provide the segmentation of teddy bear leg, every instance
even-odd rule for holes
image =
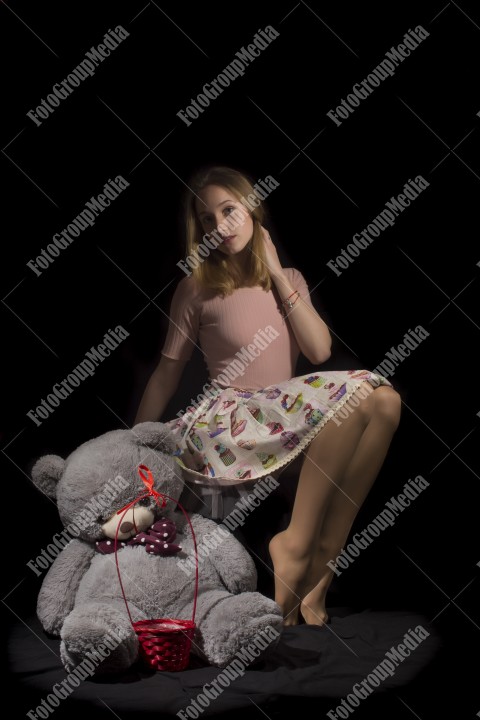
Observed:
[[[235,658],[236,654],[251,643],[259,650],[259,657],[267,651],[267,646],[273,647],[278,640],[283,628],[283,620],[280,607],[272,600],[257,592],[246,592],[236,595],[225,593],[225,597],[213,604],[203,617],[200,598],[198,643],[191,650],[205,658],[210,664],[224,668]]]
[[[98,674],[117,673],[128,669],[136,660],[138,653],[138,639],[123,605],[110,602],[108,603],[89,603],[75,607],[65,620],[61,632],[61,659],[68,673],[84,661],[83,667],[89,675]],[[142,614],[131,604],[130,611],[136,615]]]

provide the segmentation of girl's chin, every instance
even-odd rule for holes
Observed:
[[[251,244],[250,240],[242,246],[239,246],[235,241],[231,244],[222,244],[220,251],[227,256],[236,255],[246,250]]]

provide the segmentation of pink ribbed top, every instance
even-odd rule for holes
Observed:
[[[195,345],[201,348],[208,370],[210,383],[214,380],[221,387],[232,386],[257,390],[293,377],[300,350],[288,320],[284,319],[280,311],[280,299],[275,287],[267,293],[260,287],[240,288],[224,298],[200,287],[191,275],[179,282],[172,299],[168,332],[161,354],[174,359],[190,360]],[[303,300],[313,308],[306,281],[301,273],[292,267],[283,269],[293,289],[298,290]]]

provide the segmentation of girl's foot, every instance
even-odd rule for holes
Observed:
[[[329,618],[325,606],[325,601],[327,589],[316,586],[313,590],[306,595],[301,602],[300,609],[301,614],[304,619],[306,624],[318,625],[321,626],[329,622]]]
[[[307,576],[311,561],[309,556],[300,555],[293,548],[285,530],[271,538],[269,545],[269,552],[273,563],[275,582],[275,601],[282,608],[285,626],[292,626],[298,624],[298,612],[302,596],[305,590],[305,580]]]
[[[333,572],[326,564],[325,559],[328,553],[319,552],[316,556],[308,577],[308,582],[305,586],[306,593],[301,602],[300,609],[301,614],[307,624],[320,625],[326,624],[329,620],[325,604],[327,592],[333,576]]]

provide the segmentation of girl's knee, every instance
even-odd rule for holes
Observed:
[[[383,386],[376,388],[373,394],[375,402],[374,409],[375,415],[391,425],[395,429],[397,428],[400,420],[401,410],[401,397],[398,392],[389,386]]]
[[[373,389],[370,384],[365,382],[354,392],[346,404],[349,410],[351,411],[355,410],[356,415],[362,420],[365,425],[369,423],[373,416],[374,412],[374,404]]]

